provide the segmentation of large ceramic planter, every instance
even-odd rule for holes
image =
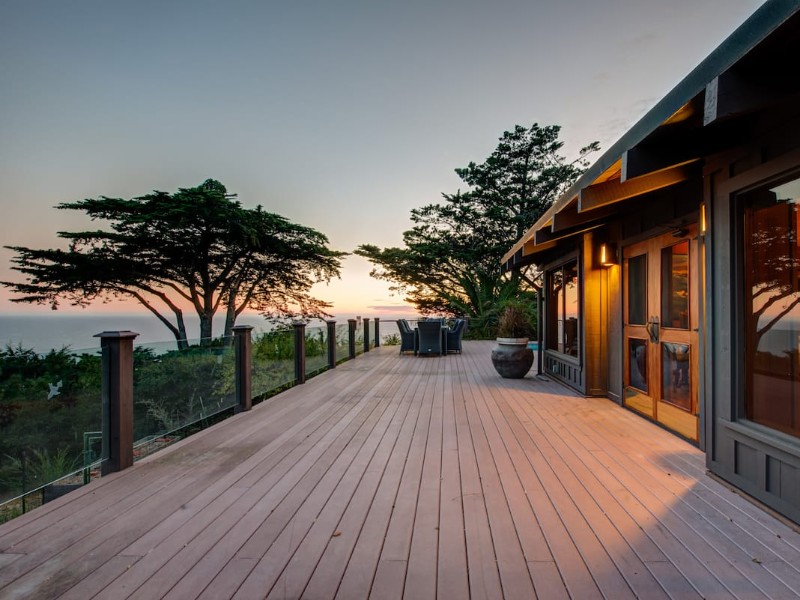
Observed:
[[[533,352],[528,346],[528,338],[496,338],[497,345],[492,349],[491,358],[496,371],[504,378],[522,378],[527,374],[533,363]]]

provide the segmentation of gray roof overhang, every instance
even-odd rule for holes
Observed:
[[[800,79],[786,69],[786,63],[796,68],[796,57],[800,51],[800,0],[768,0],[601,156],[526,232],[502,258],[504,268],[511,269],[536,262],[536,254],[554,248],[554,238],[563,239],[585,230],[588,223],[596,224],[614,215],[616,203],[699,176],[696,164],[704,156],[735,140],[735,127],[728,127],[726,123],[767,104],[779,93],[797,95],[800,90]],[[543,243],[537,243],[537,233],[544,230],[548,233],[538,236]]]

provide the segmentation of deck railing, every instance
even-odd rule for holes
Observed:
[[[129,467],[135,460],[237,412],[246,411],[260,401],[380,345],[380,327],[377,319],[354,319],[343,325],[331,320],[321,327],[307,327],[299,322],[289,329],[280,329],[253,336],[251,326],[236,326],[232,337],[209,340],[190,340],[188,349],[176,350],[174,343],[133,345],[137,334],[123,331],[98,333],[102,348],[63,355],[48,375],[52,381],[48,395],[43,378],[36,389],[16,389],[16,396],[0,393],[0,523],[102,475]],[[7,373],[12,357],[4,364],[0,362],[0,374]],[[17,375],[24,384],[24,372]]]

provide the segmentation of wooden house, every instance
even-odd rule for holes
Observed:
[[[800,1],[769,0],[622,137],[525,234],[503,258],[507,270],[536,264],[543,272],[540,354],[542,372],[587,396],[605,396],[697,444],[706,453],[708,469],[794,521],[800,522],[800,81]]]

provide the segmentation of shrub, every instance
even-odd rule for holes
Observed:
[[[505,305],[500,315],[497,332],[497,337],[517,338],[534,337],[535,333],[534,326],[534,318],[531,305],[521,301],[508,301]]]

